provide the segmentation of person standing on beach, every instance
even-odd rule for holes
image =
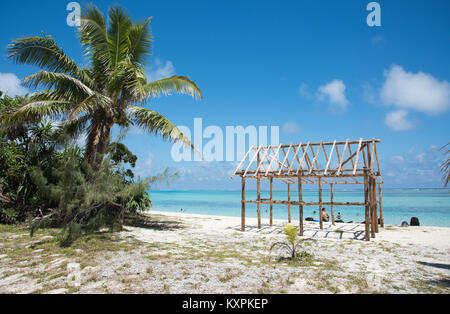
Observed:
[[[322,221],[327,222],[329,221],[329,216],[327,212],[326,213],[326,208],[323,208],[322,211]]]

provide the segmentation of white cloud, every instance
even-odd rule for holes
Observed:
[[[322,98],[327,97],[331,105],[331,109],[339,111],[344,111],[346,108],[349,102],[346,97],[345,93],[346,87],[342,80],[335,79],[331,82],[323,86],[318,87],[319,93],[318,95],[319,99],[324,99]]]
[[[367,103],[371,104],[375,104],[377,101],[377,94],[374,87],[370,84],[366,82],[362,86],[362,99]]]
[[[408,111],[404,110],[397,110],[387,114],[385,120],[385,124],[391,129],[395,131],[404,131],[412,129],[415,126],[414,122],[407,120]]]
[[[158,57],[155,61],[155,68],[152,67],[152,69],[149,75],[149,81],[154,81],[165,78],[175,75],[175,68],[172,62],[167,60],[164,64]]]
[[[299,133],[301,130],[300,126],[296,123],[291,121],[287,121],[282,127],[282,131],[286,133],[292,134],[297,133]]]
[[[310,99],[314,98],[314,96],[310,91],[308,84],[304,83],[302,83],[299,88],[298,91],[300,95],[306,98]]]
[[[11,73],[0,73],[0,91],[1,91],[11,97],[18,96],[23,96],[28,93],[29,93],[28,89],[21,84],[21,81],[15,74]]]
[[[401,66],[393,65],[385,74],[386,80],[381,91],[381,99],[387,104],[406,109],[411,109],[431,115],[435,115],[450,109],[450,84],[446,81],[439,81],[431,75],[421,72],[416,73],[406,72]]]
[[[415,144],[414,149],[410,149],[407,153],[399,155],[387,156],[386,160],[381,161],[383,165],[382,168],[387,186],[408,187],[442,187],[442,178],[440,170],[440,166],[445,159],[445,156],[436,145],[430,145],[422,151],[416,152],[417,148]]]

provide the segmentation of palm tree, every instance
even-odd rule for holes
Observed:
[[[133,23],[123,9],[118,7],[109,8],[108,23],[100,10],[93,5],[88,5],[82,10],[81,25],[78,29],[79,38],[89,62],[87,67],[80,67],[59,48],[53,38],[45,35],[18,39],[8,46],[9,58],[20,64],[38,65],[42,71],[28,77],[24,81],[29,87],[36,88],[41,87],[45,89],[31,95],[26,102],[11,113],[1,116],[0,121],[9,125],[49,117],[62,120],[64,129],[75,135],[87,130],[85,158],[90,164],[101,163],[108,147],[111,129],[115,125],[122,127],[134,125],[171,141],[184,143],[195,149],[191,142],[166,118],[157,112],[136,104],[145,104],[153,98],[174,93],[186,94],[202,100],[202,93],[196,84],[185,76],[173,76],[148,83],[145,73],[145,64],[150,54],[153,40],[149,27],[151,17],[145,21]]]

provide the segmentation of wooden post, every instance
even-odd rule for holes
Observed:
[[[320,227],[321,231],[323,229],[322,212],[322,179],[320,176],[318,180],[319,186],[319,215]]]
[[[288,222],[291,223],[291,206],[289,203],[288,207]],[[288,184],[288,200],[290,203],[291,198],[290,191],[290,184]]]
[[[241,231],[245,232],[245,177],[242,176],[242,196],[241,213]]]
[[[367,170],[365,167],[364,172],[364,186],[365,206],[365,239],[366,241],[370,241],[370,228],[369,221],[370,217],[369,212],[369,194],[368,179]]]
[[[270,202],[271,200],[270,207],[270,226],[273,226],[273,202],[272,204],[273,198],[273,177],[271,177],[270,180]]]
[[[381,183],[379,183],[378,186],[379,200],[380,216],[380,227],[384,228],[384,219],[383,215],[382,198],[382,192]]]
[[[369,188],[370,208],[370,212],[371,238],[375,238],[375,229],[376,231],[375,225],[374,206],[373,207],[374,199],[374,181],[370,176],[369,181]]]
[[[333,204],[334,198],[334,186],[331,182],[330,186],[331,200],[331,204],[332,202]],[[332,204],[331,207],[331,211],[332,225],[335,225],[335,220],[334,209],[334,205]]]
[[[257,181],[257,226],[259,230],[261,227],[261,201],[260,184],[260,178],[258,174]]]
[[[374,232],[377,233],[379,232],[378,227],[378,222],[377,205],[376,180],[377,179],[372,179],[372,188],[373,200],[372,204],[373,208],[373,220]]]
[[[261,176],[257,175],[257,226],[259,230],[261,227],[261,203],[260,184],[260,177]],[[261,161],[260,158],[260,154],[258,151],[257,157],[258,169],[260,166]]]
[[[304,232],[303,219],[303,205],[300,205],[299,208],[299,220],[300,236],[303,236]],[[299,202],[301,202],[303,201],[302,196],[302,181],[299,175],[298,177],[298,188],[299,198]]]

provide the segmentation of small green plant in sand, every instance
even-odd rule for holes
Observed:
[[[283,231],[286,237],[285,241],[276,242],[271,245],[270,251],[277,250],[289,253],[289,258],[282,258],[281,256],[280,260],[288,259],[292,261],[305,259],[312,258],[311,254],[302,249],[305,241],[317,241],[311,238],[298,239],[299,229],[290,225],[286,225]]]

